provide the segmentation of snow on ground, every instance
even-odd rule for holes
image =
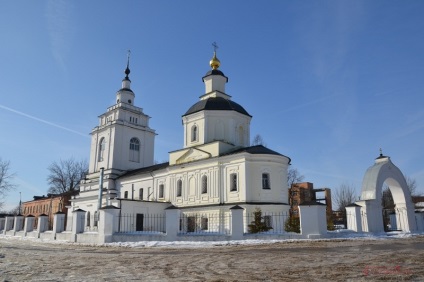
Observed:
[[[336,231],[329,231],[328,234],[332,237],[317,239],[250,239],[242,240],[220,241],[148,241],[126,242],[120,242],[106,243],[95,246],[114,247],[139,248],[208,248],[225,246],[244,245],[256,245],[280,243],[301,242],[328,241],[336,241],[341,239],[346,240],[383,240],[393,238],[408,238],[423,235],[424,233],[413,233],[397,231],[392,232],[372,233],[361,233],[353,232],[350,230],[338,230]],[[0,235],[0,240],[20,240],[38,242],[56,244],[70,244],[86,246],[94,246],[94,244],[79,243],[57,240],[41,239],[28,237],[10,236]]]

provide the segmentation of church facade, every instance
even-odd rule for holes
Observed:
[[[250,146],[250,123],[252,116],[239,104],[233,101],[231,96],[224,91],[228,79],[220,69],[220,62],[215,53],[210,63],[211,69],[203,78],[205,93],[182,116],[184,137],[182,148],[169,153],[169,162],[154,165],[154,141],[156,133],[149,125],[149,116],[144,113],[142,108],[135,106],[135,95],[131,88],[129,62],[127,66],[121,88],[116,94],[116,103],[99,116],[99,125],[92,130],[89,170],[89,174],[80,182],[80,193],[71,200],[71,206],[68,211],[68,217],[72,217],[73,211],[86,210],[86,223],[89,230],[97,227],[97,216],[100,209],[106,206],[114,206],[126,214],[151,214],[164,213],[166,208],[178,208],[185,214],[196,213],[229,213],[229,208],[236,206],[243,208],[245,213],[250,213],[258,208],[265,212],[289,212],[288,197],[287,174],[290,158],[261,145]]]

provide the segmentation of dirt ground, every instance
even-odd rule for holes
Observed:
[[[86,246],[74,244],[57,244],[0,238],[0,281],[382,281],[424,281],[424,236],[410,238],[395,238],[375,240],[365,239],[348,240],[344,239],[331,240],[283,242],[270,244],[253,245],[217,246],[205,248],[165,248],[151,247],[147,248],[101,247]]]

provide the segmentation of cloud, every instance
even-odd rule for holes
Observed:
[[[406,119],[405,125],[403,127],[400,131],[396,134],[398,138],[405,137],[411,135],[424,129],[424,123],[422,122],[424,119],[424,110],[419,111],[411,113]]]
[[[52,122],[41,119],[19,111],[13,109],[2,105],[0,105],[0,109],[1,108],[6,110],[17,114],[28,118],[45,124],[64,130],[72,133],[80,135],[86,137],[88,137],[88,135],[60,125],[56,124]]]
[[[50,40],[52,54],[55,60],[64,71],[66,71],[65,57],[70,50],[70,42],[75,32],[73,27],[71,18],[72,12],[72,5],[71,1],[57,0],[50,0],[47,5],[46,12],[47,24]]]

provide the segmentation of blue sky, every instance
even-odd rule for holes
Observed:
[[[227,92],[252,115],[251,135],[260,134],[268,147],[290,157],[293,166],[317,187],[337,188],[342,182],[355,186],[359,195],[362,179],[367,168],[372,165],[381,148],[406,175],[416,179],[420,191],[424,191],[424,35],[424,1],[59,1],[13,1],[0,2],[0,94],[0,158],[10,161],[18,187],[6,200],[8,209],[17,205],[21,191],[23,201],[31,200],[33,195],[47,194],[47,168],[52,162],[72,157],[89,159],[90,140],[89,133],[98,123],[97,117],[113,104],[124,74],[127,50],[131,49],[131,72],[132,88],[136,95],[135,104],[151,117],[150,126],[157,131],[155,157],[158,162],[167,160],[168,152],[181,148],[183,143],[181,116],[205,92],[201,77],[210,69],[208,63],[213,53],[212,42],[217,41],[221,69],[229,79]]]

